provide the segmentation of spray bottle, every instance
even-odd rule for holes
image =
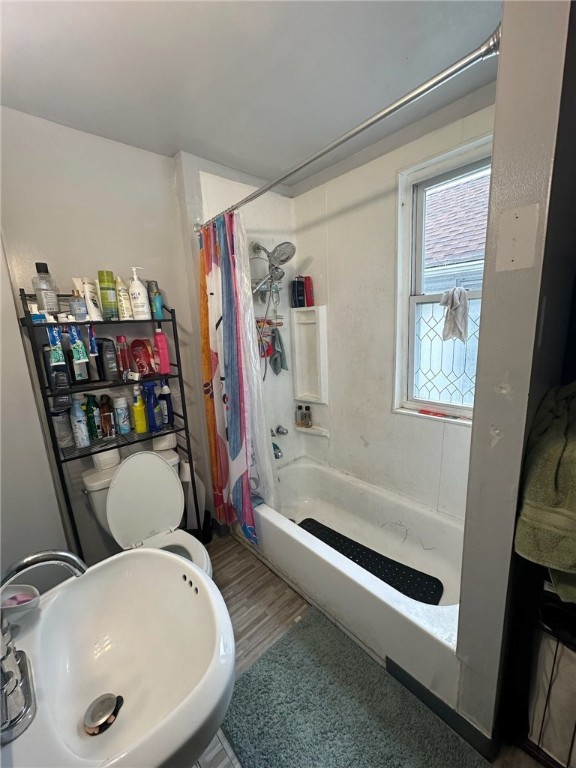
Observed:
[[[134,429],[137,434],[145,434],[148,430],[148,426],[146,414],[146,409],[139,385],[135,385],[133,389],[133,409],[132,409],[134,425]]]
[[[143,267],[131,266],[133,276],[129,288],[129,294],[134,320],[151,320],[151,311],[147,291],[137,274],[137,270],[143,270]]]
[[[150,432],[157,432],[162,430],[163,422],[162,410],[155,393],[155,384],[152,382],[148,382],[143,384],[145,396],[146,412]]]
[[[174,416],[170,389],[167,380],[162,379],[160,383],[161,387],[161,393],[158,398],[162,412],[164,426],[172,426],[174,422]]]

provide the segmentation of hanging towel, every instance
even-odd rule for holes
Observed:
[[[562,600],[576,603],[576,381],[569,386],[553,388],[547,395],[539,408],[529,437],[523,473],[523,496],[520,516],[517,525],[515,539],[516,552],[527,559],[549,568],[556,591]]]
[[[273,371],[276,375],[280,374],[281,370],[288,370],[288,367],[281,334],[278,328],[273,328],[271,332],[271,342],[273,350],[269,360],[270,365]]]
[[[440,301],[440,305],[447,307],[446,308],[443,332],[443,339],[446,340],[453,338],[466,342],[468,334],[468,301],[466,288],[456,287],[443,293]]]

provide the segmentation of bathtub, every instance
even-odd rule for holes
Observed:
[[[456,704],[458,668],[456,654],[459,590],[463,535],[462,522],[388,491],[307,459],[299,459],[278,470],[281,511],[260,503],[254,510],[260,555],[274,570],[364,646],[366,650],[385,663],[390,659],[452,706]],[[444,583],[444,591],[440,606],[427,605],[407,597],[299,527],[297,523],[309,516],[349,537],[396,560],[437,577]]]

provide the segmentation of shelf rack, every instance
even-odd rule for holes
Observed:
[[[58,446],[53,422],[50,415],[52,399],[58,394],[71,394],[131,386],[129,382],[89,382],[53,393],[45,380],[44,362],[42,355],[42,347],[46,342],[45,332],[49,325],[69,325],[68,321],[52,323],[42,322],[33,322],[28,303],[36,300],[36,295],[21,288],[19,292],[24,314],[20,319],[21,326],[28,334],[34,362],[40,388],[40,393],[47,420],[48,432],[63,495],[67,510],[74,543],[79,555],[83,556],[82,548],[64,469],[66,463],[118,448],[143,442],[165,434],[173,433],[184,437],[184,444],[178,442],[177,448],[185,453],[190,464],[190,479],[194,500],[196,521],[199,537],[202,529],[197,490],[194,475],[194,466],[188,422],[177,324],[175,310],[163,305],[163,310],[167,317],[151,320],[85,321],[73,322],[80,326],[92,325],[96,328],[104,327],[143,326],[161,328],[164,323],[171,325],[176,361],[169,364],[176,372],[165,375],[148,376],[142,381],[158,381],[162,379],[178,379],[182,413],[173,412],[179,424],[154,433],[118,435],[114,438],[102,438],[95,441],[88,447],[80,449],[71,447],[62,449]],[[58,293],[58,299],[70,299],[72,294]],[[40,332],[44,333],[40,339]]]

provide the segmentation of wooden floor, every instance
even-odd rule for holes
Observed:
[[[221,591],[231,616],[236,642],[236,670],[238,675],[248,667],[289,630],[305,613],[309,607],[306,601],[270,570],[247,548],[229,536],[225,538],[216,538],[207,546],[212,562],[215,582]],[[241,766],[223,734],[221,730],[199,761],[200,768],[251,768],[251,766]],[[503,750],[493,768],[538,768],[539,764],[520,749],[511,747]]]

